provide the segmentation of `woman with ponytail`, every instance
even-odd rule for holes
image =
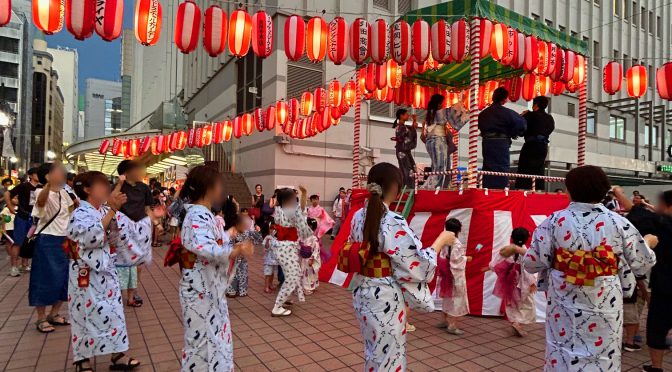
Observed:
[[[415,149],[417,145],[417,123],[415,115],[410,116],[413,122],[411,127],[407,127],[405,123],[410,118],[407,109],[401,108],[396,111],[396,118],[393,125],[395,132],[395,145],[396,155],[403,178],[403,184],[409,188],[414,188],[414,179],[412,175],[416,170],[416,165],[411,151]]]
[[[406,334],[405,330],[407,313],[405,303],[412,309],[423,311],[433,311],[434,303],[428,285],[434,276],[438,253],[444,245],[452,245],[456,236],[451,232],[442,232],[430,247],[424,248],[403,217],[391,211],[388,206],[396,200],[402,187],[402,175],[398,168],[388,163],[379,163],[372,167],[368,175],[367,189],[371,193],[366,206],[355,213],[352,220],[349,241],[365,250],[361,271],[354,276],[353,305],[364,341],[365,371],[406,371]]]

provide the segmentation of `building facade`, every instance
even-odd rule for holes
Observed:
[[[47,50],[47,41],[35,38],[33,56],[33,89],[30,162],[34,164],[44,163],[49,160],[63,159],[63,133],[64,111],[64,97],[59,87],[59,76],[53,65],[53,57]]]
[[[570,0],[493,0],[493,2],[577,37],[583,37],[590,47],[588,79],[589,105],[587,163],[605,166],[615,183],[642,183],[649,179],[668,179],[656,169],[661,161],[667,161],[666,144],[670,144],[670,130],[663,128],[669,104],[658,99],[653,82],[654,69],[667,60],[671,41],[672,7],[661,7],[653,0],[624,1]],[[321,15],[321,8],[330,10],[323,16],[329,20],[338,15],[350,22],[362,16],[371,22],[380,17],[392,22],[407,11],[437,3],[437,1],[393,0],[365,0],[293,1],[263,1],[266,11],[273,14],[276,52],[262,60],[251,55],[240,59],[231,58],[227,53],[212,59],[201,47],[184,58],[184,109],[191,122],[223,120],[259,106],[264,107],[282,98],[298,98],[303,91],[326,85],[334,77],[342,82],[354,76],[355,66],[350,60],[338,67],[330,62],[314,64],[304,59],[297,62],[288,61],[283,51],[284,23],[288,16],[297,12],[306,17]],[[340,125],[308,140],[286,140],[273,133],[259,133],[222,145],[217,145],[206,151],[206,159],[218,160],[222,168],[244,174],[250,186],[260,183],[268,189],[278,185],[304,184],[310,190],[331,199],[339,187],[351,185],[354,109],[341,120]],[[551,97],[550,113],[555,117],[557,128],[551,139],[548,161],[551,175],[563,175],[577,161],[578,101],[576,93]],[[375,162],[387,161],[396,164],[391,125],[395,108],[392,104],[363,101],[362,106],[361,148],[363,170]],[[604,94],[601,87],[602,66],[612,59],[618,59],[628,67],[639,62],[649,66],[651,84],[645,96],[639,100],[640,119],[634,120],[632,106],[634,100],[625,102],[629,107],[613,100],[626,98],[625,92],[613,97]],[[467,166],[467,130],[460,132],[459,166]],[[414,156],[420,165],[429,165],[429,158],[423,144],[419,142]],[[514,140],[512,160],[515,170],[516,152],[523,143]],[[527,102],[508,105],[516,111],[528,109]],[[249,2],[248,11],[255,12],[259,2]],[[229,15],[236,5],[230,5],[225,10]],[[302,12],[293,9],[315,9],[315,12]],[[207,2],[197,0],[199,5],[205,9]]]
[[[55,48],[47,48],[47,52],[53,56],[53,67],[58,73],[58,85],[64,97],[63,144],[66,147],[75,141],[78,125],[78,97],[79,93],[78,66],[78,53],[76,49],[57,47]]]
[[[122,125],[122,100],[121,96],[122,88],[122,83],[117,82],[90,78],[85,81],[86,89],[84,115],[85,121],[83,135],[79,140],[97,138],[119,133],[123,130]]]

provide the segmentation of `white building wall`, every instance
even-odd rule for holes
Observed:
[[[79,141],[86,139],[96,138],[105,136],[105,116],[106,112],[105,101],[121,97],[121,83],[119,82],[88,78],[85,83],[86,84],[85,101],[85,113],[84,138],[80,138]]]
[[[595,5],[593,0],[494,0],[499,4],[529,17],[538,16],[543,21],[547,20],[556,28],[562,26],[567,33],[576,32],[579,37],[586,36],[591,50],[594,40],[599,43],[598,53],[605,58],[588,70],[590,108],[597,111],[596,133],[589,135],[587,141],[588,163],[613,166],[612,172],[634,175],[636,170],[654,170],[655,163],[635,161],[634,120],[625,114],[627,134],[624,141],[609,139],[609,115],[618,113],[596,103],[626,97],[625,92],[610,98],[601,91],[601,67],[613,57],[613,49],[639,60],[650,58],[645,63],[655,67],[669,59],[671,8],[654,9],[654,18],[660,16],[664,26],[660,37],[632,25],[613,15],[613,1],[600,1],[601,5]],[[283,146],[275,143],[271,133],[259,134],[233,141],[235,170],[245,174],[249,187],[259,182],[269,189],[274,186],[303,183],[312,191],[331,199],[339,186],[347,187],[351,184],[353,108],[342,120],[340,125],[308,140],[292,140],[290,145]],[[350,22],[357,17],[364,17],[371,22],[381,16],[391,22],[396,18],[397,9],[408,0],[389,0],[387,9],[375,5],[373,0],[288,1],[265,1],[265,10],[274,15],[276,52],[263,61],[263,82],[260,88],[263,108],[286,95],[288,62],[283,50],[284,22],[287,15],[296,13],[311,17],[321,12],[302,13],[301,9],[327,10],[327,22],[338,14]],[[236,115],[236,88],[237,68],[227,52],[218,58],[210,58],[200,46],[197,50],[184,58],[184,83],[185,111],[191,121],[215,121]],[[559,163],[576,163],[578,124],[578,101],[575,95],[562,95],[551,99],[551,113],[555,117],[557,129],[552,138],[549,160]],[[369,115],[369,103],[363,101],[361,146],[372,149],[377,162],[386,161],[396,164],[392,140],[391,118]],[[322,85],[334,78],[345,81],[354,73],[354,64],[349,61],[339,67],[327,61]],[[460,166],[467,166],[467,129],[460,134]],[[645,119],[640,119],[640,158],[649,159],[643,137]],[[418,163],[429,164],[429,157],[420,141],[415,156]],[[666,104],[657,99],[654,89],[650,88],[642,100],[654,99],[655,105]],[[410,1],[413,9],[430,5],[438,1]],[[660,5],[652,0],[636,1],[648,10]],[[651,159],[661,160],[660,139]],[[515,141],[511,160],[517,160],[516,153],[523,141]],[[509,105],[516,111],[527,109],[523,103]],[[229,15],[234,5],[223,5]],[[198,4],[204,10],[208,4],[199,0]],[[257,8],[250,4],[247,10],[253,13]],[[570,115],[570,103],[575,106],[574,114]],[[285,10],[273,11],[278,4]],[[596,27],[614,21],[610,26]]]
[[[76,139],[76,134],[78,126],[78,98],[79,94],[78,87],[78,53],[76,49],[62,48],[59,47],[55,48],[48,48],[47,50],[53,57],[53,67],[58,73],[58,85],[64,97],[63,140],[64,144],[72,144]]]

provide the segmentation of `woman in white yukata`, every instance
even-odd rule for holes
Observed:
[[[192,264],[186,266],[182,271],[179,293],[185,330],[182,360],[182,371],[234,371],[232,336],[225,293],[233,270],[232,265],[238,255],[251,256],[253,248],[249,242],[233,245],[231,242],[236,231],[232,228],[227,232],[220,228],[211,210],[213,205],[220,203],[223,192],[223,179],[217,170],[208,166],[197,166],[190,171],[182,189],[182,195],[188,198],[189,202],[181,233],[182,244],[193,256]]]
[[[531,273],[540,273],[538,288],[547,291],[547,301],[545,371],[620,371],[623,321],[623,297],[631,296],[636,284],[635,276],[642,277],[655,264],[655,256],[648,244],[654,245],[658,240],[652,236],[642,237],[635,227],[623,217],[606,209],[600,202],[611,187],[605,173],[601,168],[593,166],[583,166],[571,170],[566,177],[566,186],[572,202],[566,209],[554,213],[535,229],[531,245],[523,260],[524,269]]]
[[[307,222],[314,234],[306,239],[301,241],[301,249],[310,248],[311,253],[310,257],[301,257],[301,264],[302,274],[301,283],[305,295],[310,295],[316,290],[319,285],[319,271],[321,267],[321,258],[320,253],[321,249],[319,239],[317,235],[319,226],[318,221],[312,218],[308,218]]]
[[[525,246],[530,236],[529,231],[524,228],[515,228],[511,235],[512,244],[501,248],[492,260],[489,267],[498,277],[492,294],[501,298],[505,305],[505,314],[512,326],[514,334],[523,338],[527,333],[522,326],[536,323],[536,309],[534,297],[536,292],[537,275],[523,270],[521,266],[522,258],[528,250]]]
[[[308,239],[313,233],[307,224],[307,216],[305,211],[306,197],[306,189],[299,186],[301,194],[301,203],[299,204],[295,190],[287,188],[279,190],[277,196],[278,204],[275,208],[273,217],[274,221],[272,228],[272,250],[283,272],[285,279],[276,298],[275,304],[271,315],[275,317],[290,316],[292,311],[284,307],[292,304],[288,299],[295,292],[300,303],[305,301],[301,280],[302,275],[299,252],[299,239]]]
[[[431,247],[424,248],[403,217],[389,210],[388,206],[396,200],[402,188],[402,175],[397,167],[388,163],[379,163],[372,167],[368,175],[368,183],[367,188],[371,194],[367,206],[356,212],[353,218],[349,240],[354,243],[368,243],[370,255],[363,265],[365,269],[354,277],[353,304],[364,342],[365,371],[405,371],[407,367],[406,354],[406,302],[411,309],[422,311],[432,311],[434,307],[433,300],[427,283],[433,279],[436,265],[437,254],[443,246],[453,244],[455,236],[452,232],[442,232]],[[383,270],[371,268],[383,266]],[[372,264],[370,269],[366,269],[367,264]],[[374,262],[378,259],[370,257],[380,257],[379,262]]]
[[[126,201],[126,196],[120,192],[120,183],[110,195],[110,186],[107,177],[102,172],[92,171],[77,175],[74,180],[74,191],[81,200],[80,205],[72,214],[67,230],[66,250],[70,260],[69,270],[68,299],[71,322],[71,341],[75,368],[76,372],[93,371],[89,358],[99,355],[111,354],[111,370],[131,370],[139,366],[140,362],[132,358],[125,357],[124,352],[128,350],[129,345],[121,293],[114,262],[115,248],[109,245],[107,230],[117,211]]]

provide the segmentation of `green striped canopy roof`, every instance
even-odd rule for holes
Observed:
[[[420,18],[426,21],[431,25],[441,18],[451,23],[461,19],[485,18],[494,22],[501,23],[520,31],[527,35],[533,35],[542,40],[552,42],[564,48],[585,56],[589,56],[587,43],[580,39],[551,28],[541,22],[529,18],[486,0],[455,0],[411,11],[400,17],[410,23]],[[439,84],[457,88],[462,88],[469,85],[470,69],[470,62],[466,61],[459,64],[453,63],[447,64],[437,71],[429,70],[422,74],[413,76],[413,80]],[[489,56],[482,59],[480,65],[480,78],[481,82],[523,74],[521,70],[502,65]]]

